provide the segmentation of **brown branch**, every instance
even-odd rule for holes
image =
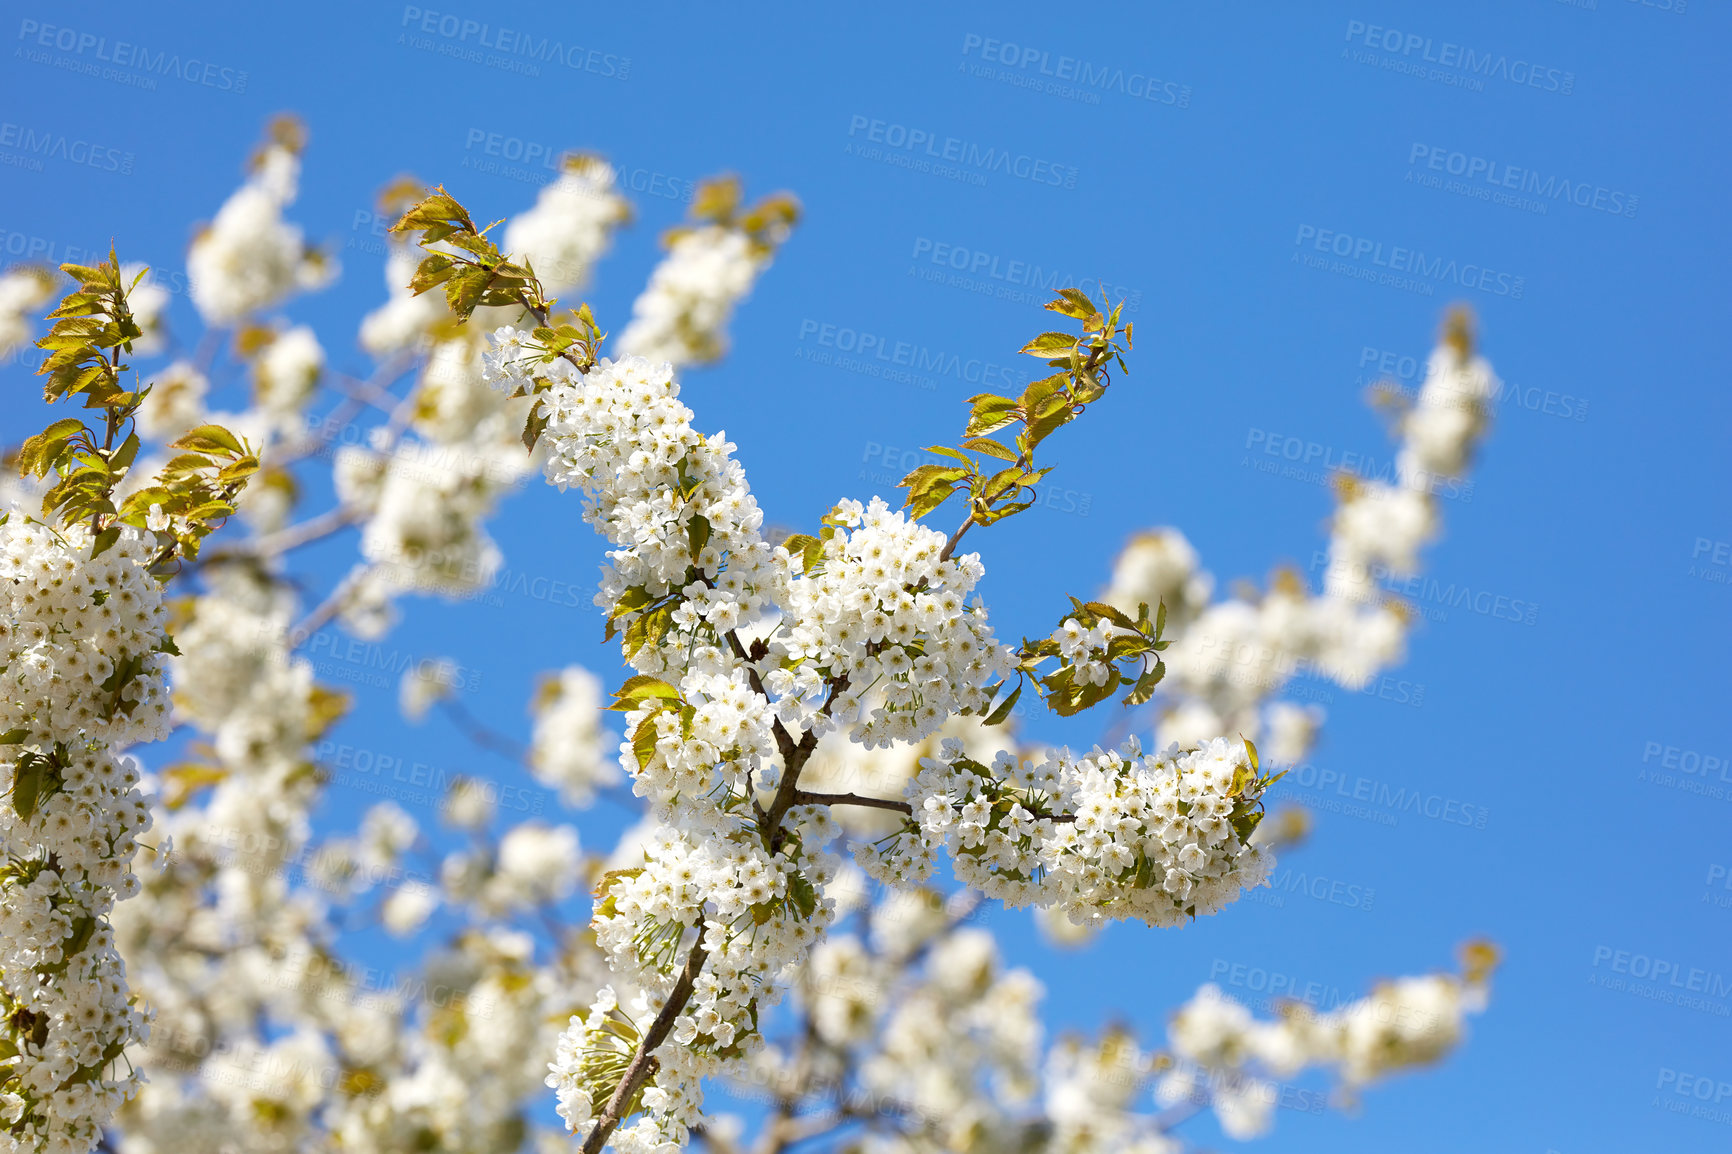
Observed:
[[[912,816],[912,806],[904,801],[872,797],[850,793],[823,793],[795,790],[793,805],[850,805],[895,811]]]
[[[596,1120],[581,1148],[581,1154],[599,1154],[622,1119],[627,1106],[653,1071],[653,1053],[666,1039],[674,1023],[693,993],[696,978],[707,960],[708,954],[701,935],[693,947],[671,993],[648,1030],[642,1037],[625,1074],[611,1099]]]

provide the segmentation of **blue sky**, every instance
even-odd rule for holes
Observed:
[[[589,296],[604,326],[620,327],[692,180],[734,170],[752,193],[793,190],[807,217],[733,325],[734,354],[685,384],[702,428],[726,428],[771,520],[808,528],[835,498],[889,492],[906,450],[954,437],[974,384],[966,371],[901,382],[813,360],[827,333],[849,331],[1005,367],[1044,314],[1014,299],[1022,264],[1100,280],[1135,303],[1132,370],[1091,418],[1054,440],[1056,502],[975,538],[1000,635],[1046,632],[1068,593],[1093,593],[1127,535],[1148,525],[1180,526],[1222,581],[1312,561],[1332,502],[1325,487],[1255,468],[1285,453],[1388,455],[1385,432],[1360,395],[1375,377],[1427,352],[1445,305],[1467,300],[1509,395],[1466,493],[1448,501],[1426,572],[1474,595],[1425,624],[1382,694],[1335,693],[1310,776],[1283,785],[1317,815],[1314,839],[1284,862],[1325,898],[1290,890],[1178,932],[1120,926],[1080,956],[1048,952],[1020,915],[991,915],[1013,956],[1042,976],[1056,1028],[1128,1018],[1154,1037],[1164,1012],[1212,975],[1246,999],[1264,971],[1349,996],[1377,977],[1449,966],[1456,942],[1487,933],[1508,951],[1490,1010],[1446,1067],[1372,1091],[1359,1118],[1282,1111],[1271,1146],[1293,1151],[1456,1151],[1475,1140],[1505,1151],[1725,1150],[1732,1132],[1670,1087],[1732,1084],[1732,727],[1725,712],[1732,559],[1723,326],[1727,310],[1725,9],[1697,0],[1472,3],[1156,4],[1101,11],[1050,6],[627,6],[566,12],[509,4],[448,8],[306,3],[258,11],[227,5],[61,7],[7,2],[0,103],[0,235],[6,257],[107,248],[178,274],[192,223],[215,213],[269,114],[295,110],[312,133],[297,220],[343,255],[343,280],[285,310],[315,327],[338,366],[365,371],[354,327],[383,294],[372,198],[398,172],[442,182],[488,220],[526,208],[547,171],[517,158],[588,148],[620,163],[638,207]],[[613,676],[586,593],[601,552],[568,500],[536,483],[511,499],[494,527],[514,574],[584,587],[579,609],[526,595],[411,604],[387,647],[454,657],[482,675],[464,705],[518,735],[535,674],[574,661]],[[442,719],[414,729],[393,719],[395,688],[367,688],[342,742],[523,783],[506,764],[469,750]],[[1378,788],[1422,790],[1474,815],[1473,825],[1403,813],[1393,826],[1338,811]],[[9,365],[0,433],[12,443],[42,423],[27,369]],[[20,154],[24,130],[97,145],[90,166]],[[181,61],[173,74],[96,62],[122,40]],[[1032,718],[1032,734],[1088,745],[1109,721]],[[493,66],[517,39],[563,43],[565,61]],[[1015,172],[939,164],[946,151],[1010,153]],[[335,788],[325,818],[350,820],[370,798]],[[354,555],[351,536],[309,558],[330,574]],[[618,823],[604,808],[579,820],[598,845]],[[182,335],[197,328],[184,297],[172,316]]]

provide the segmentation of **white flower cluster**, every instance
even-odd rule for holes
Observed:
[[[959,740],[968,757],[989,762],[1003,745],[1004,730],[984,726],[977,716],[956,716],[948,719],[941,729],[919,742],[868,748],[852,740],[849,730],[834,728],[825,733],[805,765],[801,779],[801,787],[819,793],[851,793],[880,798],[900,797],[911,778],[918,773],[920,760],[939,752],[943,739]],[[901,815],[892,811],[854,806],[835,806],[831,812],[850,837],[874,840],[900,829]]]
[[[855,909],[864,923],[859,933],[834,933],[818,944],[792,979],[798,1006],[805,1013],[788,1040],[769,1044],[733,1075],[748,1091],[768,1087],[779,1097],[814,1103],[806,1108],[820,1117],[829,1094],[856,1117],[871,1113],[888,1125],[876,1128],[864,1149],[880,1151],[1029,1149],[1023,1116],[1038,1084],[1042,1030],[1036,1011],[1043,989],[1027,971],[1005,967],[990,933],[958,925],[971,903],[949,903],[930,891],[891,891],[881,901]]]
[[[854,723],[852,739],[870,748],[923,740],[959,711],[983,711],[991,699],[985,689],[1015,671],[1016,653],[996,641],[983,608],[966,602],[985,570],[975,554],[941,560],[947,538],[874,498],[868,507],[847,499],[838,503],[830,519],[849,533],[836,532],[823,545],[817,571],[807,579],[789,581],[785,598],[786,626],[773,640],[771,652],[782,652],[795,668],[773,672],[764,683],[778,698],[782,720],[812,729],[822,703],[810,698],[827,679],[845,677],[848,689],[837,695],[829,714],[838,724]]]
[[[574,1016],[560,1043],[546,1083],[558,1091],[560,1113],[575,1136],[583,1139],[620,1082],[627,1059],[673,989],[682,959],[699,947],[708,952],[689,999],[671,1025],[670,1046],[657,1051],[659,1065],[643,1093],[641,1119],[613,1134],[612,1145],[619,1151],[659,1151],[668,1143],[684,1146],[691,1126],[702,1120],[701,1079],[752,1053],[762,1044],[756,1030],[760,1013],[780,1000],[783,971],[800,962],[833,919],[836,902],[824,894],[840,863],[834,855],[810,848],[833,840],[837,828],[821,810],[796,809],[789,816],[790,840],[774,853],[747,828],[722,840],[661,827],[646,846],[643,866],[609,873],[599,890],[593,929],[612,970],[640,993],[623,1007],[610,985],[586,1012]]]
[[[0,275],[0,358],[6,357],[31,340],[36,319],[42,306],[54,297],[55,276],[44,268],[32,265],[15,265]]]
[[[611,756],[612,736],[601,725],[601,686],[596,676],[577,666],[570,666],[545,681],[534,704],[535,720],[529,756],[531,769],[537,780],[559,791],[564,803],[577,809],[590,805],[597,789],[613,786],[621,780],[618,764]]]
[[[358,603],[387,603],[391,593],[412,590],[458,596],[486,587],[500,564],[500,552],[483,526],[501,498],[529,469],[520,437],[526,403],[506,400],[488,388],[482,377],[481,338],[464,333],[435,344],[412,399],[411,429],[420,436],[412,441],[387,434],[371,447],[345,446],[336,453],[335,479],[339,497],[353,513],[365,519],[361,552],[369,565],[353,599]],[[378,627],[361,630],[376,635]]]
[[[1127,1033],[1113,1028],[1092,1044],[1074,1036],[1060,1040],[1048,1053],[1045,1071],[1045,1111],[1053,1129],[1049,1148],[1053,1154],[1180,1154],[1185,1144],[1160,1130],[1154,1119],[1131,1109],[1155,1063],[1152,1055],[1145,1054]]]
[[[138,431],[146,437],[166,441],[179,436],[202,422],[205,414],[205,398],[209,389],[209,379],[190,361],[176,360],[151,374],[150,390],[139,407],[136,417]]]
[[[1159,728],[1159,740],[1187,744],[1236,730],[1259,739],[1279,763],[1300,761],[1320,720],[1320,711],[1269,700],[1294,676],[1307,669],[1356,690],[1403,655],[1408,624],[1407,609],[1378,586],[1383,579],[1414,574],[1420,548],[1438,532],[1435,490],[1464,473],[1486,426],[1496,380],[1484,359],[1463,356],[1453,342],[1434,350],[1418,401],[1400,422],[1401,443],[1392,482],[1345,477],[1338,482],[1341,503],[1334,520],[1322,593],[1311,595],[1297,573],[1281,571],[1263,596],[1239,594],[1211,603],[1214,584],[1187,540],[1174,529],[1138,534],[1119,556],[1105,601],[1133,614],[1138,603],[1167,606],[1168,674],[1160,690],[1170,706]]]
[[[1401,419],[1395,483],[1357,481],[1344,486],[1342,506],[1333,524],[1326,592],[1344,600],[1366,603],[1378,600],[1377,582],[1381,575],[1405,577],[1417,570],[1417,551],[1435,535],[1437,527],[1433,493],[1440,485],[1463,474],[1488,423],[1490,403],[1498,384],[1488,364],[1480,357],[1466,357],[1447,343],[1433,351],[1416,403]]]
[[[496,853],[489,855],[460,850],[447,856],[441,866],[441,878],[446,898],[452,905],[471,904],[485,917],[497,917],[562,900],[574,892],[581,877],[582,858],[577,830],[569,825],[553,826],[531,820],[511,828],[501,840]]]
[[[193,761],[165,769],[154,784],[165,800],[153,816],[159,831],[155,870],[144,876],[142,893],[116,910],[114,935],[136,984],[157,1013],[150,1046],[135,1058],[152,1076],[120,1118],[128,1152],[170,1148],[190,1134],[209,1135],[211,1149],[233,1144],[258,1120],[254,1100],[282,1124],[267,1126],[250,1150],[288,1145],[313,1122],[305,1097],[327,1064],[307,1068],[303,1042],[266,1045],[257,1025],[268,1015],[299,1034],[343,1008],[327,997],[313,978],[320,970],[321,899],[291,883],[294,862],[303,861],[318,778],[305,749],[326,719],[331,698],[313,683],[310,663],[292,657],[286,636],[293,601],[249,566],[212,565],[202,574],[208,590],[190,601],[175,634],[184,655],[170,659],[177,719],[197,729],[208,744],[193,747]],[[400,824],[380,817],[371,824],[368,855],[403,836]],[[347,868],[356,855],[344,851],[330,866]],[[307,872],[314,886],[325,885],[328,870]]]
[[[153,547],[132,529],[94,559],[92,534],[82,524],[57,532],[28,521],[14,508],[0,527],[0,644],[4,689],[0,696],[0,916],[0,1053],[0,1141],[6,1150],[85,1154],[142,1077],[120,1055],[149,1032],[144,1013],[134,1008],[107,916],[114,905],[139,890],[131,867],[137,836],[152,825],[135,765],[116,750],[166,735],[170,710],[160,654],[165,620],[159,585],[147,570]]]
[[[528,261],[550,296],[578,290],[587,284],[593,267],[606,251],[614,229],[631,218],[630,204],[615,191],[616,173],[611,165],[597,157],[576,154],[566,156],[560,177],[542,189],[533,208],[513,218],[505,231],[505,250],[518,259]]]
[[[393,239],[389,244],[384,271],[388,296],[386,302],[364,318],[359,331],[359,343],[364,350],[376,357],[407,351],[426,339],[427,332],[450,315],[443,296],[436,292],[415,294],[410,287],[424,252],[400,239]]]
[[[132,352],[138,356],[151,356],[160,352],[166,345],[166,314],[170,300],[170,291],[154,281],[154,275],[143,263],[128,262],[121,265],[121,280],[127,287],[127,304],[142,333],[132,344]]]
[[[1042,1029],[1035,1011],[1044,989],[1026,970],[1005,970],[991,935],[980,929],[962,929],[933,941],[916,985],[896,991],[881,1004],[884,1017],[874,1049],[861,1063],[860,1078],[872,1096],[880,1101],[904,1103],[915,1118],[940,1136],[940,1149],[966,1149],[971,1130],[986,1129],[1003,1108],[990,1104],[994,1097],[1009,1103],[1028,1099],[1036,1087]],[[1015,1148],[987,1141],[982,1148]]]
[[[1010,905],[1054,906],[1081,924],[1133,917],[1165,928],[1219,911],[1247,889],[1263,884],[1274,861],[1267,849],[1249,843],[1262,787],[1244,744],[1218,739],[1199,749],[1144,757],[1134,739],[1121,750],[1074,759],[1064,753],[1036,764],[1002,752],[990,767],[963,756],[960,743],[947,742],[939,757],[927,758],[905,794],[915,812],[903,830],[878,844],[857,848],[857,861],[874,876],[896,885],[926,880],[943,845],[952,854],[958,879]]]
[[[1269,1130],[1280,1089],[1268,1078],[1285,1079],[1311,1066],[1331,1067],[1348,1089],[1440,1060],[1463,1039],[1465,1015],[1483,1009],[1486,991],[1481,976],[1463,979],[1449,974],[1430,974],[1381,983],[1366,997],[1323,1014],[1299,1004],[1286,1005],[1279,1020],[1257,1020],[1245,1006],[1209,983],[1174,1015],[1167,1034],[1177,1063],[1157,1085],[1157,1100],[1169,1106],[1185,1100],[1209,1102],[1227,1135],[1239,1139],[1255,1138]]]
[[[257,408],[287,433],[299,432],[301,410],[312,397],[325,364],[325,354],[312,329],[302,324],[277,334],[258,355],[254,367],[254,400]]]
[[[303,747],[310,738],[307,719],[314,691],[312,664],[289,655],[285,639],[291,607],[285,599],[237,575],[217,573],[215,590],[199,598],[191,618],[179,631],[182,655],[173,659],[174,701],[181,716],[208,735],[220,760],[259,776],[295,774]]]
[[[663,261],[656,267],[644,292],[634,302],[632,319],[617,340],[623,353],[679,366],[701,364],[719,359],[727,350],[725,328],[734,310],[769,263],[769,254],[758,248],[744,230],[713,224],[692,229],[675,239]]]
[[[924,739],[957,712],[987,705],[986,687],[1014,669],[1014,652],[995,641],[984,610],[965,601],[984,571],[974,554],[941,560],[946,538],[875,501],[868,507],[846,500],[835,506],[811,576],[785,548],[771,551],[756,532],[763,518],[724,437],[696,434],[668,367],[634,357],[603,362],[582,376],[564,359],[545,365],[532,355],[527,335],[507,327],[497,332],[489,366],[504,382],[522,382],[533,371],[552,384],[540,400],[547,418],[548,478],[558,485],[577,484],[590,498],[586,518],[616,545],[596,602],[615,615],[629,593],[641,604],[675,596],[666,639],[630,654],[640,673],[677,676],[680,696],[696,713],[662,710],[657,717],[657,755],[638,769],[637,791],[665,805],[675,798],[707,795],[720,783],[739,796],[774,781],[772,721],[821,735],[831,724],[853,725],[853,738],[869,746]],[[774,625],[755,664],[742,661],[723,644],[729,634],[767,619]],[[627,715],[632,729],[657,710],[653,705]],[[827,683],[845,686],[826,699]]]
[[[266,147],[256,159],[250,178],[226,201],[209,226],[194,239],[186,259],[191,298],[207,325],[230,325],[275,304],[292,293],[321,287],[335,276],[334,262],[306,246],[301,229],[283,219],[282,212],[296,198],[300,164],[297,152],[279,142]]]

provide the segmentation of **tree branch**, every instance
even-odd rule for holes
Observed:
[[[648,1030],[642,1037],[625,1074],[611,1099],[596,1120],[581,1148],[581,1154],[599,1154],[622,1119],[627,1105],[631,1102],[646,1079],[652,1074],[655,1063],[653,1053],[666,1039],[674,1023],[693,993],[696,978],[707,960],[708,955],[701,933],[694,945],[672,991]]]
[[[911,816],[913,811],[909,802],[867,796],[851,793],[820,793],[796,789],[792,805],[849,805],[888,810]]]

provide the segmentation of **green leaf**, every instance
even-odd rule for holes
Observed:
[[[236,457],[244,455],[246,451],[243,445],[231,432],[219,425],[208,424],[196,427],[170,443],[168,447],[174,449],[187,449],[207,454],[220,453]]]
[[[701,515],[695,515],[687,522],[687,533],[691,554],[694,559],[701,553],[710,538],[712,530],[709,521]]]
[[[117,543],[120,536],[121,530],[120,525],[112,525],[97,533],[94,539],[91,557],[92,561]]]
[[[1229,822],[1242,844],[1249,844],[1251,838],[1261,821],[1264,813],[1261,809],[1252,809],[1230,817]]]
[[[25,727],[17,727],[0,734],[0,745],[20,744],[30,736],[30,730]]]
[[[972,409],[965,431],[968,436],[984,435],[1014,423],[1016,419],[1016,401],[1010,398],[989,394],[980,394],[970,398]]]
[[[949,457],[960,462],[966,467],[972,468],[972,462],[965,454],[956,449],[945,446],[933,445],[926,448],[927,452]]]
[[[789,900],[804,918],[812,918],[817,906],[817,894],[811,881],[801,872],[796,870],[790,874],[787,883]]]
[[[610,620],[641,609],[656,600],[646,589],[640,586],[634,586],[625,590],[609,612]]]
[[[612,710],[627,711],[647,700],[654,699],[677,701],[681,695],[676,687],[658,678],[640,673],[628,679],[615,694],[616,701],[606,708]]]
[[[1156,688],[1165,675],[1165,664],[1158,659],[1153,668],[1145,671],[1139,678],[1125,700],[1127,706],[1141,705],[1151,699]]]
[[[21,820],[30,821],[41,801],[57,793],[63,782],[58,768],[51,758],[34,752],[26,752],[19,757],[15,766],[12,796],[13,808]]]
[[[1010,462],[1017,462],[1018,458],[1014,451],[1000,442],[989,437],[974,437],[962,443],[964,448]]]
[[[632,749],[640,767],[648,766],[655,755],[657,744],[657,734],[656,723],[660,710],[643,719],[639,724],[633,736]]]
[[[1137,632],[1136,623],[1120,610],[1104,602],[1092,601],[1084,604],[1084,608],[1111,621],[1115,624],[1127,630]]]
[[[781,544],[792,556],[800,558],[803,574],[809,575],[815,567],[822,555],[823,541],[811,535],[797,533],[788,535]]]
[[[1020,682],[1016,689],[994,708],[983,721],[983,725],[991,726],[1001,724],[1009,717],[1024,687]]]
[[[1098,309],[1088,297],[1075,287],[1061,290],[1059,298],[1046,304],[1044,308],[1051,311],[1059,312],[1080,320],[1086,320],[1098,314]]]
[[[259,465],[257,458],[249,454],[241,457],[218,471],[217,480],[223,483],[230,483],[245,479],[258,471]]]
[[[1078,338],[1062,332],[1046,332],[1036,337],[1020,349],[1019,353],[1046,357],[1050,357],[1053,353],[1068,351],[1077,346]]]

